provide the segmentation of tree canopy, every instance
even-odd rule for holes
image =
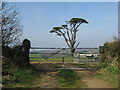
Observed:
[[[72,56],[73,55],[75,51],[79,44],[78,42],[76,45],[76,34],[81,24],[85,23],[88,24],[88,23],[85,19],[81,18],[73,18],[70,20],[65,22],[67,23],[64,25],[59,26],[61,27],[53,27],[53,29],[49,32],[51,33],[55,33],[59,36],[63,36],[65,40],[71,51]]]
[[[1,17],[2,15],[2,20],[0,22],[1,27],[2,39],[2,44],[3,46],[7,46],[11,44],[15,45],[15,44],[19,43],[18,39],[19,41],[19,36],[22,35],[22,29],[20,23],[19,12],[15,7],[15,6],[8,7],[7,2],[0,2],[2,3],[1,6],[2,4],[0,11]]]

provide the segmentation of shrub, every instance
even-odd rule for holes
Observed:
[[[108,62],[112,62],[112,61],[117,59],[118,57],[119,59],[120,46],[119,42],[120,44],[120,42],[115,40],[116,41],[108,42],[104,43],[104,46],[102,48],[102,52],[100,52],[100,55],[101,61],[108,63]]]

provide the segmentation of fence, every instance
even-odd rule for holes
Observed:
[[[99,52],[98,48],[77,48],[75,52],[74,56],[73,58],[70,52],[70,49],[68,48],[43,48],[31,47],[30,49],[29,58],[30,56],[30,61],[34,61],[45,62],[74,62],[72,61],[76,62],[87,61],[92,61],[90,62],[98,60],[99,56]]]

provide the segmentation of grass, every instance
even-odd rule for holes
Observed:
[[[91,63],[86,64],[76,63],[72,63],[72,65],[82,68],[89,68],[97,66],[97,64],[89,64]]]
[[[60,56],[56,57],[52,56],[54,57],[44,57],[40,54],[30,54],[30,60],[33,61],[62,61],[63,59],[63,57]],[[65,61],[73,61],[75,59],[71,56],[64,56],[64,62]],[[95,60],[95,57],[91,58],[80,58],[80,60],[84,60],[88,61],[91,60]]]
[[[35,69],[31,68],[27,68],[29,69],[9,69],[8,71],[12,73],[14,75],[10,76],[10,75],[3,76],[3,87],[10,88],[21,88],[25,87],[25,88],[29,87],[33,87],[31,86],[35,84],[33,83],[37,78],[39,74],[38,73]]]
[[[56,75],[56,78],[59,83],[60,86],[58,87],[63,88],[79,88],[84,86],[82,81],[81,80],[80,75],[79,75],[74,71],[70,69],[61,69],[63,70],[59,70]]]
[[[63,61],[63,58],[50,58],[46,59],[42,58],[30,58],[31,61]],[[71,57],[67,57],[69,58],[64,58],[64,61],[73,61],[73,58]]]
[[[95,60],[95,57],[90,58],[86,57],[82,58],[79,59],[81,60]]]
[[[118,67],[117,66],[113,66],[108,64],[103,64],[97,72],[96,78],[97,77],[98,79],[102,79],[107,82],[113,83],[115,87],[118,87]]]

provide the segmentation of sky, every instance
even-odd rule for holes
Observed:
[[[79,31],[77,33],[77,42],[81,42],[80,43],[79,47],[82,48],[88,47],[90,48],[94,47],[98,47],[104,44],[104,42],[111,41],[113,38],[113,36],[117,36],[118,32],[118,3],[116,2],[12,2],[9,4],[16,6],[17,9],[19,10],[21,19],[21,24],[23,27],[23,32],[22,39],[29,39],[31,42],[31,46],[34,47],[68,47],[66,43],[65,42],[63,37],[56,36],[55,34],[51,34],[49,31],[54,27],[63,25],[67,21],[68,21],[72,18],[82,18],[86,19],[89,23],[87,24],[83,24],[79,27]]]

